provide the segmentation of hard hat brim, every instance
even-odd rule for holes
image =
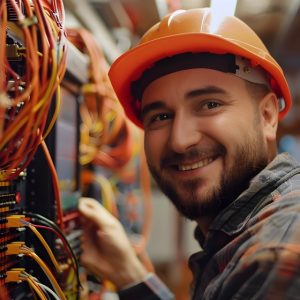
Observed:
[[[285,106],[279,115],[279,119],[283,118],[288,111],[291,105],[291,97],[288,85],[282,72],[281,68],[273,58],[267,53],[246,43],[241,44],[241,42],[219,36],[206,33],[184,33],[163,37],[143,43],[128,51],[119,57],[112,65],[109,71],[109,76],[113,87],[129,119],[138,126],[142,128],[142,124],[137,116],[139,112],[135,110],[136,107],[135,100],[131,94],[131,85],[132,81],[137,80],[145,70],[149,68],[157,61],[163,58],[177,54],[187,52],[209,52],[217,54],[221,54],[230,53],[244,57],[251,61],[254,66],[259,65],[269,73],[277,84],[278,91],[285,101]]]

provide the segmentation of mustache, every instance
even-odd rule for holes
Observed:
[[[225,147],[222,145],[215,145],[217,146],[209,147],[196,147],[192,148],[186,152],[184,153],[178,153],[171,151],[167,151],[164,155],[161,160],[161,165],[164,166],[176,165],[187,161],[198,160],[225,155],[226,151]]]

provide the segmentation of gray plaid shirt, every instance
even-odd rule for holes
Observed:
[[[237,300],[254,299],[266,299],[275,300],[300,299],[300,167],[287,153],[279,155],[251,181],[249,188],[245,191],[232,203],[217,216],[210,228],[208,237],[205,241],[197,229],[196,234],[203,250],[191,256],[189,263],[194,275],[193,299],[209,299],[220,300],[233,299]]]

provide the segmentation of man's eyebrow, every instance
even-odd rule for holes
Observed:
[[[200,96],[211,94],[223,94],[225,95],[229,93],[225,90],[219,87],[215,86],[208,86],[201,88],[192,90],[186,93],[185,96],[186,99],[195,97]]]
[[[187,99],[199,96],[213,94],[223,94],[225,95],[229,93],[225,90],[219,87],[215,86],[207,86],[202,88],[196,89],[194,89],[190,91],[185,94],[185,98]],[[166,104],[162,101],[159,100],[145,105],[141,110],[141,119],[143,119],[146,114],[153,110],[159,109],[166,108]]]
[[[163,101],[156,101],[145,105],[141,110],[141,119],[143,119],[146,114],[153,110],[164,108],[166,108],[166,106]]]

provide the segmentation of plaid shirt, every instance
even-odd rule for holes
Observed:
[[[192,299],[237,300],[259,299],[274,300],[300,299],[300,166],[287,154],[280,154],[263,170],[251,181],[249,188],[245,191],[232,203],[217,216],[210,228],[208,237],[204,240],[200,232],[196,229],[195,235],[204,250],[191,256],[189,264],[194,275],[193,294]]]
[[[217,216],[210,228],[208,236],[205,240],[197,228],[195,235],[203,250],[191,256],[189,264],[194,275],[193,294],[192,300],[246,300],[250,299],[279,300],[289,300],[300,299],[300,166],[287,154],[280,154],[263,170],[251,181],[249,188]],[[119,292],[120,300],[171,300],[173,296],[163,283],[152,274],[150,284],[146,281],[139,283]]]

